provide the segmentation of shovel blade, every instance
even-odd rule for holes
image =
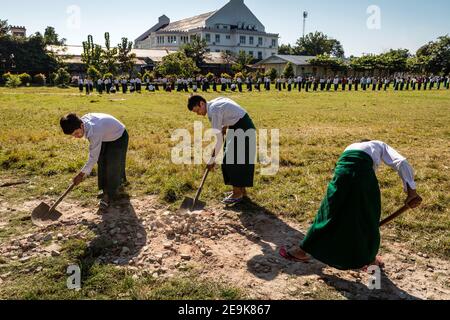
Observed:
[[[181,210],[194,211],[198,211],[202,210],[206,207],[206,203],[198,200],[195,204],[195,207],[194,204],[194,199],[190,198],[185,198],[181,206]]]
[[[61,213],[55,210],[51,212],[50,211],[50,206],[44,203],[41,203],[40,205],[33,210],[31,217],[33,224],[40,227],[48,225],[60,219],[62,215]]]

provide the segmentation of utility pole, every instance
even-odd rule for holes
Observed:
[[[306,20],[308,17],[308,13],[309,12],[305,11],[303,13],[303,39],[305,36],[306,24]]]

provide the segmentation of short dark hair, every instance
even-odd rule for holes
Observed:
[[[74,131],[80,129],[83,122],[82,121],[76,114],[72,113],[60,119],[60,124],[64,134],[68,135],[72,135]]]
[[[194,95],[190,97],[188,101],[188,109],[191,111],[202,102],[206,103],[206,101],[202,96],[198,95]]]
[[[364,139],[359,142],[362,143],[370,142],[373,141],[368,139]]]

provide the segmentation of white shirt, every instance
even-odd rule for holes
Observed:
[[[234,125],[246,115],[247,111],[245,110],[235,102],[233,100],[226,98],[220,97],[207,103],[207,112],[209,120],[212,124],[212,128],[220,131],[221,133],[223,127],[229,127]]]
[[[234,125],[246,115],[247,111],[245,110],[235,102],[233,100],[226,98],[220,97],[207,103],[207,114],[209,119],[212,124],[212,128],[216,131],[217,140],[215,148],[215,156],[219,155],[221,149],[223,144],[223,140],[222,131],[223,127],[229,127]],[[210,164],[215,161],[215,158],[212,158]]]
[[[125,126],[119,121],[110,115],[99,113],[91,113],[82,117],[81,119],[84,125],[85,134],[85,138],[89,140],[90,144],[89,151],[89,160],[81,171],[88,176],[92,171],[94,166],[98,162],[103,142],[112,142],[118,140],[123,134],[125,130]]]
[[[374,164],[374,171],[376,172],[382,161],[383,162],[390,167],[397,171],[403,182],[404,186],[404,191],[407,192],[407,185],[409,185],[411,189],[416,190],[416,184],[414,180],[414,173],[412,168],[407,161],[406,158],[401,155],[394,149],[385,143],[381,141],[372,141],[366,142],[353,144],[344,151],[359,150],[364,152],[370,156],[373,160]]]

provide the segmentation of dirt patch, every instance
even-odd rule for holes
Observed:
[[[386,265],[381,282],[381,290],[368,290],[370,274],[354,271],[343,272],[328,267],[314,260],[307,264],[292,263],[284,260],[277,254],[280,246],[297,243],[304,235],[298,230],[305,230],[304,226],[281,219],[254,204],[234,209],[215,207],[192,213],[178,213],[169,211],[158,203],[155,197],[122,201],[103,214],[89,208],[84,208],[74,203],[64,203],[58,208],[63,214],[62,220],[43,229],[34,228],[31,233],[12,239],[0,246],[0,255],[9,261],[25,262],[36,256],[57,256],[65,241],[73,239],[82,239],[88,242],[87,254],[91,255],[97,262],[116,265],[133,271],[137,277],[144,273],[149,273],[156,277],[170,277],[194,267],[202,272],[202,277],[210,279],[221,279],[246,290],[252,299],[312,299],[316,298],[385,299],[450,299],[448,278],[450,263],[444,260],[432,258],[420,253],[411,252],[400,243],[384,243],[383,254]],[[24,203],[20,211],[30,211],[43,200]]]

